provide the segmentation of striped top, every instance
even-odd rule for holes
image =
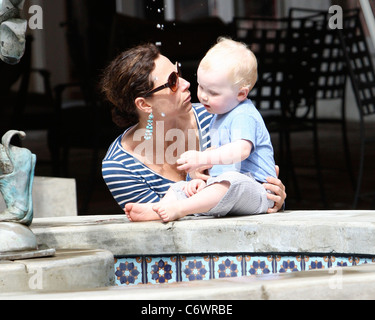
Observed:
[[[121,143],[123,135],[131,128],[128,128],[125,132],[116,139],[109,148],[107,153],[102,163],[102,173],[104,180],[113,196],[122,209],[128,203],[150,203],[159,202],[164,196],[170,187],[174,182],[156,173],[129,153],[122,147]],[[205,150],[210,146],[209,125],[212,117],[201,104],[193,104],[193,109],[197,122],[199,132],[200,150]]]

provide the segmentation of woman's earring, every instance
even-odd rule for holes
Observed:
[[[145,136],[144,135],[145,140],[150,140],[152,138],[153,132],[153,119],[154,117],[152,113],[149,116],[148,120],[147,121],[146,131]]]

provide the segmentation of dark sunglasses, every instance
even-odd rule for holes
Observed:
[[[177,67],[177,72],[173,72],[169,75],[167,83],[152,90],[148,92],[144,95],[145,98],[150,96],[153,94],[166,88],[170,88],[172,92],[176,92],[179,86],[179,78],[181,74],[180,71],[179,64],[178,62],[176,63]]]

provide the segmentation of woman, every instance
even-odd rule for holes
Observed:
[[[113,111],[114,121],[121,127],[127,128],[123,134],[114,141],[103,161],[102,172],[105,181],[114,198],[123,209],[127,203],[143,203],[158,202],[166,193],[172,183],[187,179],[186,173],[177,169],[176,161],[182,153],[188,150],[204,150],[210,146],[210,142],[208,132],[211,116],[202,105],[192,105],[189,89],[190,83],[179,76],[178,64],[174,64],[167,58],[161,54],[156,46],[152,44],[139,46],[121,53],[105,70],[102,81],[102,88],[106,97],[114,106]],[[275,201],[275,206],[267,212],[272,213],[277,212],[283,205],[286,195],[284,186],[279,179],[269,178],[264,186],[268,190],[273,191],[269,195],[270,200]],[[159,217],[155,212],[154,219],[158,221]],[[204,177],[203,173],[195,173],[200,177]]]

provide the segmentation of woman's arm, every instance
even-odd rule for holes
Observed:
[[[112,162],[104,162],[102,169],[103,178],[114,199],[119,205],[123,209],[127,203],[139,203],[160,202],[160,195],[153,191],[142,176],[135,173],[125,168],[122,164],[111,161]]]

